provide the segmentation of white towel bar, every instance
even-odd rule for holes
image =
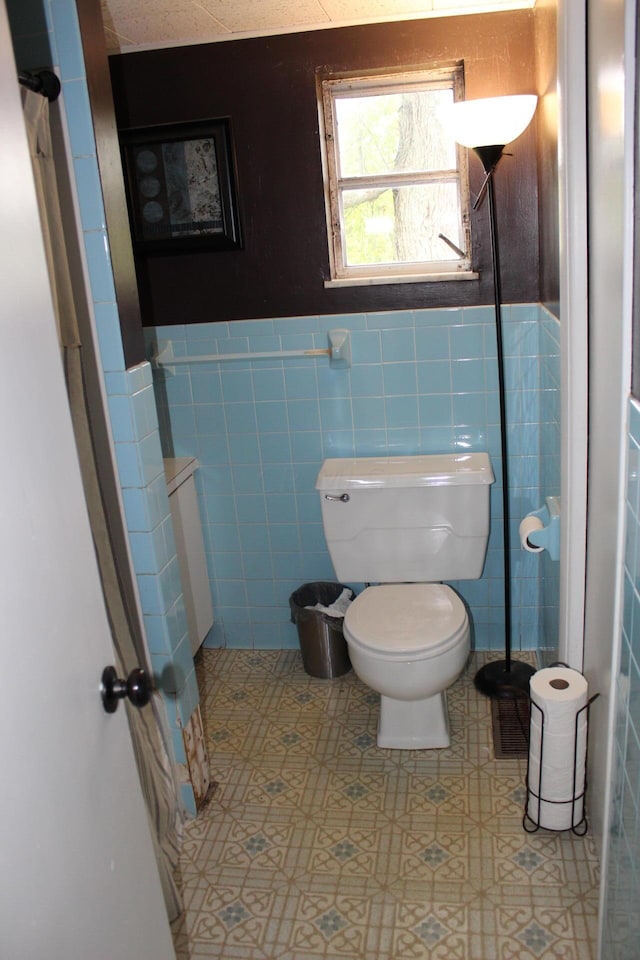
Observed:
[[[172,341],[162,341],[158,344],[159,350],[152,360],[155,365],[170,370],[178,365],[245,360],[276,359],[329,356],[331,367],[347,368],[351,366],[351,355],[349,330],[333,330],[328,332],[329,348],[256,352],[178,356],[174,356]]]

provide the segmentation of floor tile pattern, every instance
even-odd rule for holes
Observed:
[[[452,736],[450,749],[429,751],[390,751],[376,747],[377,697],[352,674],[328,682],[306,676],[298,651],[202,650],[197,665],[206,742],[215,789],[196,819],[188,824],[180,868],[186,912],[174,931],[178,957],[232,960],[424,960],[594,960],[598,897],[598,862],[591,839],[542,831],[529,835],[522,828],[526,761],[494,759],[489,701],[476,692],[471,678],[487,654],[475,654],[466,672],[448,693]]]

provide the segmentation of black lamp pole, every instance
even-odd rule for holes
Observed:
[[[498,239],[493,176],[495,168],[502,155],[503,145],[474,147],[485,169],[485,182],[474,204],[475,210],[483,198],[486,186],[489,209],[490,235],[492,252],[499,395],[502,473],[504,580],[505,623],[505,660],[490,661],[479,670],[474,679],[475,686],[481,693],[494,698],[511,698],[529,694],[529,680],[535,669],[526,663],[511,660],[511,587],[510,530],[508,452],[504,360],[501,302],[502,298]]]

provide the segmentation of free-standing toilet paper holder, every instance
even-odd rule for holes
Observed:
[[[571,799],[564,801],[547,800],[542,794],[542,783],[544,748],[544,711],[529,697],[530,707],[535,707],[540,714],[541,726],[539,772],[537,791],[531,789],[530,780],[530,761],[528,757],[526,780],[527,791],[523,819],[523,828],[528,833],[535,833],[541,826],[539,819],[541,807],[543,803],[555,804],[561,806],[571,805],[571,822],[572,826],[568,828],[577,836],[584,837],[588,828],[585,800],[587,784],[586,757],[588,753],[588,734],[589,728],[588,715],[591,704],[600,694],[596,692],[577,713],[575,719],[574,734],[572,794]],[[587,719],[585,749],[585,765],[584,780],[582,784],[577,785],[578,735],[580,718],[583,711],[587,711]],[[531,816],[529,812],[530,800],[537,799],[538,820]],[[574,823],[576,804],[582,799],[582,817],[578,823]],[[556,662],[550,666],[569,667],[564,662]],[[544,827],[550,830],[555,828]],[[561,829],[554,832],[563,832]]]
[[[545,506],[536,511],[529,512],[526,517],[536,517],[542,522],[542,529],[530,531],[527,538],[530,544],[547,550],[552,560],[559,560],[560,554],[560,497],[550,496],[545,499]]]

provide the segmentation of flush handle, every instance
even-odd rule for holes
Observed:
[[[339,501],[345,503],[349,502],[350,498],[349,494],[343,493],[344,494],[338,495],[325,494],[325,499],[331,501]]]
[[[114,666],[107,666],[103,672],[101,680],[101,695],[105,712],[110,713],[116,712],[120,699],[128,698],[133,706],[141,708],[150,702],[152,690],[151,682],[145,671],[139,668],[132,670],[127,679],[119,679]]]

